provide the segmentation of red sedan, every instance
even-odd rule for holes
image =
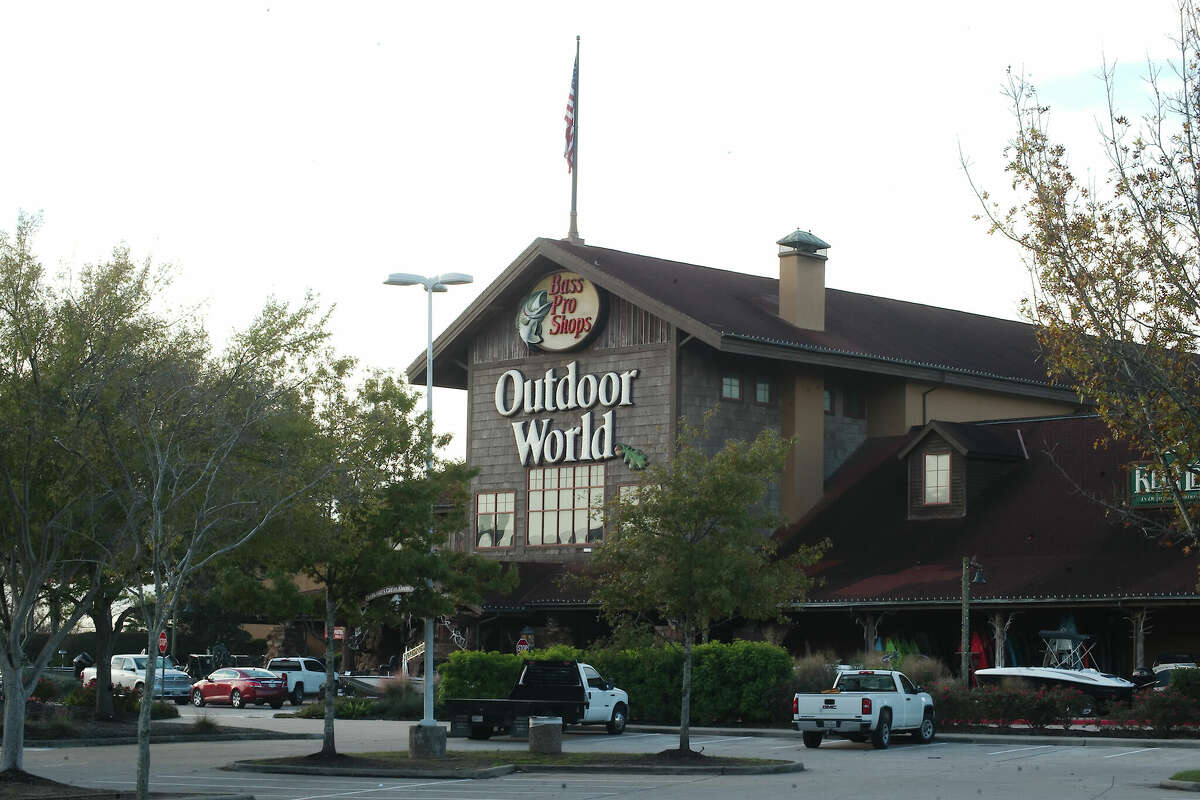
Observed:
[[[224,668],[216,671],[192,685],[191,697],[193,705],[200,708],[208,703],[228,703],[235,708],[241,708],[248,704],[262,705],[266,703],[277,709],[282,706],[288,695],[286,680],[264,669],[258,668]]]

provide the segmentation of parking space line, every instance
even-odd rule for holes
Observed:
[[[323,798],[344,797],[382,791],[409,790],[426,786],[443,786],[458,783],[469,783],[470,779],[449,780],[433,781],[424,783],[408,784],[399,784],[388,786],[381,784],[377,787],[356,790],[344,791],[315,795],[310,795],[298,798],[295,800],[319,800]]]
[[[709,744],[745,740],[753,737],[743,736],[741,737],[735,737],[719,739],[705,740],[696,740],[691,743],[695,744]]]
[[[1044,745],[1042,746],[1034,746],[1015,748],[987,753],[987,755],[994,755],[1025,751],[1051,748],[1055,745]]]
[[[1103,756],[1104,759],[1119,757],[1153,751],[1160,748],[1152,747],[1150,748],[1146,748]]]

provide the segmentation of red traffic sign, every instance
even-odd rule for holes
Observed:
[[[519,653],[526,652],[530,650],[530,646],[528,642],[525,638],[522,638],[517,641],[516,646],[516,652]]]
[[[161,631],[158,637],[158,649],[161,654],[165,654],[168,642],[166,631]]]

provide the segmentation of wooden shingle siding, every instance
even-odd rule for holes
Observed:
[[[609,295],[607,318],[601,331],[587,348],[586,352],[652,345],[665,345],[669,339],[669,325],[661,319],[621,298]],[[539,355],[540,351],[525,344],[517,333],[515,324],[516,310],[510,315],[496,314],[487,323],[484,329],[471,343],[471,364],[487,364],[526,359]]]

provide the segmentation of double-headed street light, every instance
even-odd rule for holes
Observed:
[[[426,402],[429,431],[429,449],[427,459],[427,478],[432,474],[433,464],[433,337],[432,306],[433,292],[448,292],[447,286],[469,284],[474,280],[471,275],[451,272],[429,277],[410,273],[393,273],[384,281],[385,285],[401,286],[422,285],[428,296],[426,379]],[[428,615],[425,619],[424,644],[424,676],[423,680],[424,712],[420,726],[435,726],[434,712],[433,681],[434,620]],[[433,523],[431,512],[430,531],[432,543]],[[427,577],[427,583],[432,587],[432,579]]]

